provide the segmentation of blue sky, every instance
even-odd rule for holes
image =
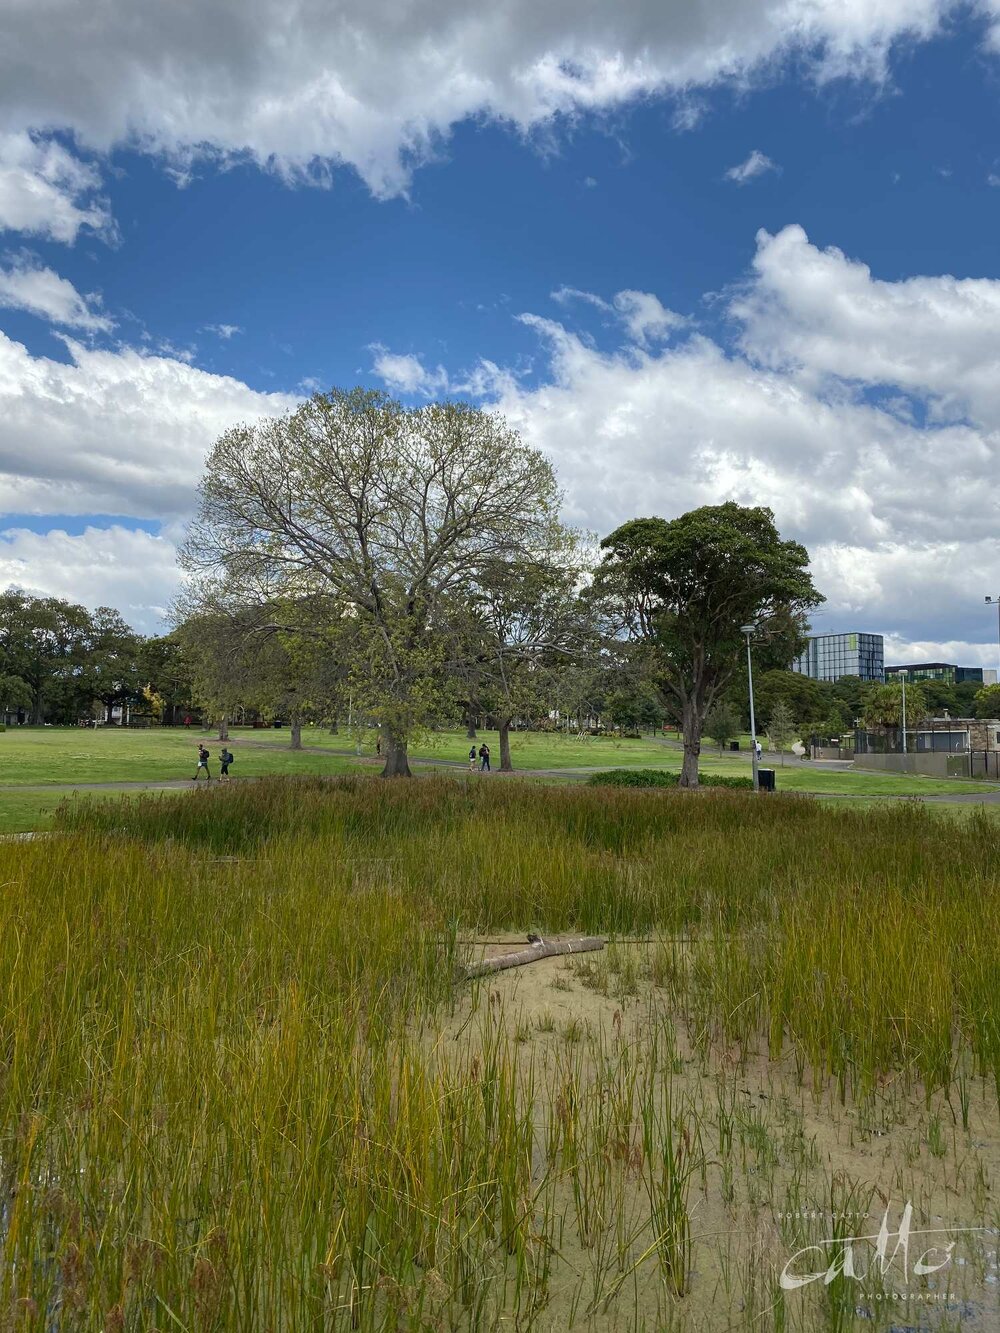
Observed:
[[[262,27],[248,26],[235,3],[209,0],[205,30],[123,31],[114,7],[78,42],[46,47],[37,15],[0,17],[0,580],[93,603],[112,601],[145,630],[156,628],[177,582],[172,562],[208,446],[231,421],[285,409],[314,387],[378,383],[413,400],[451,393],[495,406],[556,461],[570,518],[599,533],[637,512],[671,513],[728,497],[773,506],[782,530],[808,544],[827,603],[816,627],[883,631],[892,657],[939,655],[996,665],[997,647],[982,595],[1000,593],[996,479],[1000,437],[1000,143],[996,131],[1000,78],[991,4],[952,6],[941,0],[883,0],[878,4],[706,0],[696,24],[685,7],[625,5],[611,18],[553,2],[533,24],[521,0],[479,17],[445,0],[387,28],[371,5],[357,10],[375,42],[350,47],[324,6],[263,4]]]

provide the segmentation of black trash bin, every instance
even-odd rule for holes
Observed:
[[[773,792],[775,789],[775,770],[766,768],[759,768],[758,773],[759,789],[762,791],[769,791]]]
[[[733,752],[738,752],[740,749],[740,741],[731,741],[729,744],[729,750]]]

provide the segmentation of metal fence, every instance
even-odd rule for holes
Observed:
[[[970,753],[971,769],[971,776],[978,778],[985,778],[1000,781],[1000,751],[989,751],[975,750]]]

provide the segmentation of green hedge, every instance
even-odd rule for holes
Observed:
[[[597,773],[587,778],[588,785],[639,788],[666,787],[677,787],[680,774],[651,769],[620,769]],[[752,777],[719,775],[715,774],[702,774],[699,778],[699,785],[706,787],[720,787],[732,789],[753,789]]]

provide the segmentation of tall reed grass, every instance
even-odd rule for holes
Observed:
[[[932,1087],[949,1085],[962,1060],[1000,1082],[999,852],[981,824],[947,825],[913,809],[841,814],[801,800],[754,800],[735,793],[638,792],[350,779],[257,784],[184,796],[64,807],[54,840],[0,847],[0,883],[6,928],[0,935],[0,1323],[35,1329],[529,1329],[617,1319],[619,1328],[662,1328],[690,1290],[693,1242],[689,1195],[706,1184],[714,1150],[675,1079],[673,1024],[651,1009],[639,1045],[616,1031],[542,1062],[515,1042],[499,999],[484,988],[466,1040],[438,1036],[467,995],[452,988],[460,934],[534,929],[666,936],[648,967],[699,1039],[797,1053],[806,1080],[839,1079],[844,1097],[892,1069]]]

